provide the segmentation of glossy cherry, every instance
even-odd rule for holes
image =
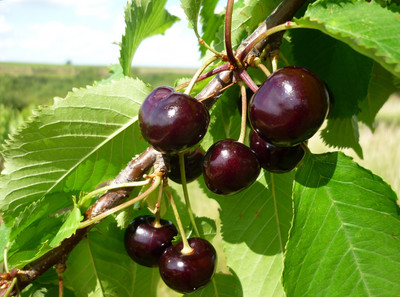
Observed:
[[[277,173],[281,173],[288,172],[294,169],[304,156],[304,151],[300,144],[292,147],[278,147],[271,144],[262,139],[256,132],[252,131],[250,138],[250,147],[256,155],[259,161],[262,168],[271,172]]]
[[[214,193],[223,195],[234,194],[251,185],[256,179],[260,172],[260,165],[256,156],[250,148],[239,142],[231,139],[225,139],[214,144],[210,147],[205,156],[203,162],[203,177],[208,188]]]
[[[201,238],[190,238],[188,241],[190,246],[193,250],[193,252],[189,254],[183,254],[181,251],[183,247],[183,243],[181,242],[166,249],[160,258],[159,267],[160,275],[167,286],[181,293],[190,293],[208,284],[213,276],[216,266],[217,255],[213,246],[207,241]]]
[[[199,177],[202,173],[202,164],[204,156],[204,152],[199,147],[194,150],[188,152],[184,154],[185,174],[186,178],[186,182],[189,183],[193,181]],[[182,183],[181,176],[179,160],[179,156],[176,154],[172,154],[174,155],[170,155],[169,162],[170,160],[170,171],[167,176],[172,180],[177,183]]]
[[[292,66],[279,69],[269,76],[250,100],[249,107],[249,116],[250,122],[253,128],[263,139],[272,144],[278,146],[294,146],[310,138],[321,126],[327,114],[329,106],[329,96],[328,91],[324,83],[313,73],[305,68]]]
[[[136,262],[144,266],[151,267],[158,266],[159,259],[161,255],[167,247],[171,246],[173,238],[178,234],[176,227],[169,221],[161,219],[160,221],[161,227],[155,227],[154,224],[155,216],[141,216],[134,219],[129,225],[125,231],[124,241],[126,250],[129,256]]]
[[[204,136],[208,127],[210,117],[208,111],[202,103],[188,95],[176,92],[167,87],[162,87],[155,90],[149,94],[143,103],[139,113],[139,121],[141,132],[144,138],[159,151],[166,153],[175,153],[186,149],[198,143]]]

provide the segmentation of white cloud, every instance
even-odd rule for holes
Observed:
[[[20,40],[18,43],[20,48],[26,53],[24,59],[28,61],[35,61],[39,57],[45,58],[53,63],[62,63],[69,59],[74,63],[85,64],[97,64],[101,63],[105,64],[116,63],[118,55],[118,47],[112,44],[114,35],[90,27],[71,25],[67,25],[54,21],[41,24],[37,24],[31,25],[28,29],[29,36]],[[43,53],[47,54],[43,57]]]
[[[7,22],[4,16],[0,16],[0,33],[5,33],[10,31],[11,29],[11,25],[8,23]]]
[[[193,31],[187,28],[187,23],[182,21],[175,24],[169,29],[166,31],[165,35],[160,35],[149,38],[143,41],[139,47],[134,57],[133,62],[133,66],[175,67],[199,67],[201,64],[199,60],[200,56],[197,45],[197,39]]]
[[[180,5],[176,5],[172,6],[167,9],[169,13],[178,17],[182,20],[186,20],[186,15],[184,11]]]
[[[4,9],[8,11],[13,7],[21,7],[26,4],[33,5],[40,7],[47,7],[52,6],[58,8],[58,9],[71,8],[74,10],[76,16],[93,16],[97,17],[101,19],[107,19],[111,17],[109,10],[110,6],[120,5],[123,1],[107,0],[15,0],[11,1],[5,1]]]

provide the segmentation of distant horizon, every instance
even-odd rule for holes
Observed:
[[[40,62],[18,61],[4,61],[0,60],[0,64],[15,64],[29,66],[29,65],[34,66],[58,66],[56,67],[65,66],[69,66],[96,67],[103,67],[107,68],[111,66],[116,64],[79,64],[73,63],[73,60],[69,65],[67,62],[63,63],[56,63]],[[161,69],[180,69],[195,70],[199,68],[193,67],[183,67],[185,66],[179,67],[163,66],[147,65],[149,66],[143,65],[132,65],[132,68],[140,68]]]

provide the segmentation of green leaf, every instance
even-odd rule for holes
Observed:
[[[232,274],[228,274],[216,273],[213,278],[215,282],[217,291],[218,291],[218,295],[215,294],[215,289],[213,283],[211,282],[205,287],[191,294],[185,294],[184,297],[210,297],[214,296],[223,297],[243,297],[243,292],[240,283],[236,275]]]
[[[203,238],[210,242],[212,241],[216,234],[216,224],[214,220],[206,217],[197,217],[195,218],[196,226],[197,226],[202,237]]]
[[[79,209],[75,203],[74,207],[69,214],[66,220],[58,231],[54,238],[51,240],[50,245],[52,247],[57,247],[64,239],[68,238],[74,234],[75,234],[80,222],[83,218]]]
[[[259,26],[276,7],[281,1],[275,0],[269,1],[247,0],[240,0],[234,2],[234,9],[232,17],[232,33],[231,31],[232,46],[234,49],[247,37]],[[215,50],[221,51],[225,49],[224,40],[224,24],[222,23],[216,36],[215,41]]]
[[[203,1],[201,0],[181,0],[181,6],[185,13],[189,22],[193,27],[196,36],[200,36],[198,29],[198,20],[201,6]]]
[[[164,8],[167,0],[133,0],[128,2],[127,6],[125,9],[125,25],[126,23],[125,33],[122,37],[120,56],[120,63],[123,69],[123,73],[127,76],[130,75],[132,59],[138,47],[143,40],[148,37],[159,34],[162,34],[176,22],[176,21],[180,19],[168,13]]]
[[[227,265],[238,278],[243,289],[243,296],[261,297],[272,296],[284,296],[281,278],[283,266],[283,255],[292,217],[291,198],[294,173],[280,174],[273,174],[263,171],[254,185],[233,196],[220,196],[210,193],[209,196],[217,201],[220,205],[221,230],[223,238],[223,244],[226,257]]]
[[[397,279],[400,274],[400,219],[395,192],[379,177],[361,167],[342,153],[328,153],[319,155],[308,154],[296,175],[296,182],[294,188],[294,218],[286,252],[283,279],[287,296],[397,296],[400,291],[400,284]]]
[[[203,0],[203,4],[202,8],[200,12],[200,19],[202,26],[202,33],[203,31],[202,39],[209,44],[213,42],[216,34],[218,30],[224,23],[224,13],[215,14],[214,12],[219,1],[211,0]],[[199,47],[202,58],[206,52],[206,48],[199,44]]]
[[[373,1],[369,2],[365,1],[350,1],[320,0],[309,6],[303,18],[295,20],[296,24],[309,28],[317,29],[345,43],[360,53],[369,57],[379,63],[387,70],[400,78],[400,40],[397,33],[400,32],[400,17],[399,8],[393,5],[388,7],[383,7]]]
[[[50,285],[46,284],[40,285],[34,283],[31,285],[23,291],[21,295],[24,297],[41,297],[54,296],[58,296],[59,292],[59,286],[57,285]],[[75,295],[72,291],[68,289],[64,289],[63,293],[63,297],[75,297]]]
[[[327,120],[327,125],[321,132],[321,136],[324,142],[327,146],[339,148],[352,148],[362,160],[363,154],[362,148],[359,143],[359,128],[357,118],[354,116],[350,118],[336,118]]]
[[[68,267],[64,275],[64,285],[74,291],[77,297],[98,296],[119,296],[130,297],[137,296],[156,297],[157,284],[160,278],[158,270],[138,265],[128,256],[124,248],[123,237],[124,231],[119,229],[116,225],[109,220],[101,223],[97,226],[95,232],[90,232],[87,239],[83,239],[70,255],[66,264]]]
[[[211,145],[220,140],[228,138],[235,139],[239,138],[240,130],[240,125],[241,119],[236,102],[239,102],[240,98],[239,94],[239,90],[237,86],[234,86],[225,91],[224,93],[218,100],[214,105],[210,112],[210,122],[208,131],[201,143],[203,147],[207,150]]]
[[[43,108],[37,111],[35,117],[6,144],[4,154],[5,168],[0,177],[0,209],[4,213],[3,218],[7,225],[12,225],[17,217],[23,213],[27,215],[17,218],[21,222],[29,219],[36,211],[41,213],[40,217],[52,214],[54,210],[74,205],[70,196],[66,203],[64,194],[59,197],[54,193],[75,193],[92,191],[101,181],[114,177],[136,153],[140,153],[147,145],[144,141],[139,139],[140,132],[137,122],[137,114],[142,102],[151,89],[139,80],[123,79],[112,83],[73,91],[64,99],[56,98],[53,106]],[[43,208],[37,207],[31,211],[24,210],[37,200],[48,206]],[[26,224],[22,223],[20,231],[13,229],[18,234]]]
[[[12,241],[8,251],[8,261],[11,267],[21,268],[25,265],[38,258],[53,248],[50,245],[51,240],[54,238],[68,216],[67,212],[53,215],[44,217],[40,220],[37,220],[25,228],[23,232],[19,233]]]
[[[0,259],[0,263],[2,263],[4,259],[4,255],[5,247],[6,247],[9,240],[9,237],[10,229],[0,222]]]
[[[357,115],[357,119],[362,122],[369,126],[370,129],[374,129],[373,123],[378,112],[385,102],[386,102],[390,95],[397,91],[400,91],[400,85],[399,80],[381,66],[375,62],[374,66],[370,84],[368,89],[368,93],[366,97],[360,104],[360,111]]]

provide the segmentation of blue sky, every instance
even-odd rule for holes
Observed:
[[[119,47],[113,42],[120,42],[124,29],[123,11],[127,0],[0,0],[0,61],[63,64],[69,60],[74,64],[93,65],[108,65],[118,63]],[[196,67],[200,66],[199,56],[194,33],[188,28],[185,16],[178,0],[167,0],[167,7],[169,12],[183,19],[167,31],[165,35],[152,37],[145,40],[140,46],[134,57],[133,66],[178,67]]]

